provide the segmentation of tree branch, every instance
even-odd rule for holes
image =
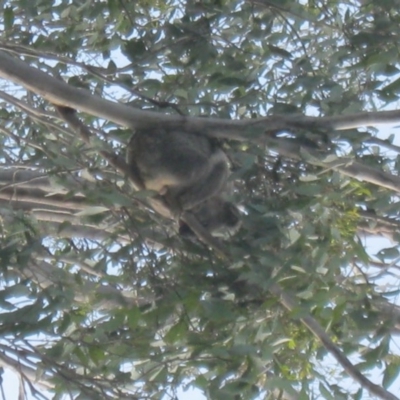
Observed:
[[[229,120],[214,118],[188,117],[177,115],[173,116],[155,112],[139,110],[129,106],[112,102],[93,95],[89,91],[72,87],[64,82],[52,77],[36,68],[32,68],[24,62],[16,59],[1,51],[0,56],[0,77],[21,85],[30,90],[39,94],[51,103],[80,110],[96,116],[107,119],[121,125],[136,128],[142,128],[161,125],[173,128],[178,127],[208,135],[237,140],[249,140],[248,133],[250,129],[259,129],[280,130],[297,128],[339,130],[365,126],[400,122],[400,110],[377,112],[366,112],[342,116],[324,117],[314,117],[298,115],[279,115],[248,120]]]
[[[301,322],[319,339],[324,346],[352,378],[371,393],[385,400],[398,400],[400,399],[380,386],[375,384],[368,379],[359,371],[357,369],[332,341],[315,319],[310,316],[306,316],[301,318],[300,317]],[[281,304],[290,311],[292,311],[298,308],[298,302],[285,292],[277,285],[273,284],[269,290],[280,299]]]
[[[86,90],[75,88],[35,68],[31,67],[24,62],[11,57],[4,52],[0,52],[0,77],[8,79],[42,95],[46,99],[52,103],[81,110],[96,116],[108,119],[119,124],[135,128],[154,126],[160,126],[191,131],[215,137],[243,141],[249,141],[266,145],[280,154],[297,159],[301,158],[298,144],[282,138],[272,138],[261,135],[255,136],[250,134],[259,131],[301,128],[310,130],[317,129],[343,129],[371,124],[392,123],[400,122],[400,110],[371,113],[362,113],[344,116],[324,117],[314,117],[290,115],[279,115],[248,120],[227,120],[215,118],[184,117],[179,115],[173,116],[160,113],[140,110],[124,105],[105,100],[91,94]],[[337,170],[351,177],[378,185],[397,192],[400,186],[400,178],[364,165],[350,158],[340,159],[329,163],[322,161],[321,155],[310,148],[303,146],[305,150],[313,156],[307,163]],[[129,175],[130,171],[126,167],[124,160],[106,152],[101,154],[117,169]],[[155,207],[159,213],[165,216],[170,216],[168,209],[159,202]],[[134,180],[134,176],[128,176],[135,186],[140,188],[140,183]]]

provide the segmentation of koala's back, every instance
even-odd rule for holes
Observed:
[[[130,142],[127,157],[128,164],[135,162],[141,175],[143,181],[146,182],[146,188],[160,192],[167,186],[182,185],[183,181],[189,183],[198,178],[203,174],[208,172],[207,167],[209,164],[209,160],[213,153],[218,150],[208,138],[200,135],[178,131],[168,131],[161,129],[156,130],[145,130],[137,131],[133,136]]]
[[[190,211],[204,228],[213,234],[234,234],[240,225],[240,216],[236,205],[224,199],[224,194],[231,191],[231,185],[228,181],[230,171],[228,157],[216,142],[207,137],[181,131],[169,131],[162,129],[138,130],[132,137],[127,147],[127,163],[142,182],[143,187],[155,191],[162,196],[172,214],[178,217],[182,211]],[[182,220],[179,228],[181,234],[193,235],[192,229]]]

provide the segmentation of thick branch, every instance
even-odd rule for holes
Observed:
[[[210,135],[238,140],[249,140],[248,135],[250,129],[258,130],[265,129],[274,130],[295,128],[320,129],[345,129],[363,126],[400,122],[400,110],[388,111],[376,113],[362,113],[344,116],[324,117],[314,117],[294,115],[275,116],[249,120],[233,121],[214,118],[187,117],[166,115],[161,113],[139,110],[131,107],[105,100],[93,95],[89,91],[72,87],[64,82],[52,77],[36,68],[32,68],[24,62],[11,57],[4,52],[0,52],[0,77],[21,85],[30,90],[41,95],[47,100],[52,103],[80,110],[96,116],[101,117],[122,125],[137,128],[161,125],[184,129]]]
[[[0,76],[20,84],[33,91],[40,94],[50,102],[78,109],[123,125],[137,128],[161,125],[168,127],[193,131],[215,137],[251,141],[268,145],[280,154],[295,158],[300,158],[298,144],[290,142],[281,138],[277,139],[260,136],[256,137],[249,135],[254,131],[297,128],[318,129],[341,129],[369,124],[391,123],[400,122],[400,110],[375,113],[363,113],[351,115],[319,118],[303,116],[275,116],[249,120],[235,121],[212,118],[204,118],[173,116],[154,112],[144,111],[105,100],[91,94],[86,90],[74,88],[64,82],[54,78],[43,72],[9,56],[5,52],[0,52]],[[351,159],[347,159],[326,163],[320,161],[321,155],[315,153],[315,158],[307,161],[312,164],[337,170],[349,176],[375,184],[399,192],[400,178],[361,164]],[[124,161],[109,154],[108,160],[119,170],[128,171],[124,165]],[[160,213],[167,216],[169,211],[164,208]],[[313,155],[314,150],[306,148],[307,152]]]
[[[67,199],[67,197],[63,195],[54,195],[50,197],[46,197],[42,191],[31,189],[26,190],[18,188],[14,188],[10,190],[0,190],[0,200],[6,200],[10,202],[14,201],[17,202],[36,204],[36,207],[43,206],[48,206],[72,210],[83,210],[87,208],[87,202],[84,196],[79,196],[75,197],[72,199]]]

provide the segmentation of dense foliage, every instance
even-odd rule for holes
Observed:
[[[340,174],[336,169],[314,166],[308,148],[318,151],[323,161],[345,156],[377,171],[397,176],[400,166],[394,134],[386,140],[378,139],[374,128],[340,131],[299,129],[284,133],[266,129],[269,136],[285,136],[297,141],[299,159],[292,159],[255,143],[224,141],[223,145],[231,160],[236,191],[233,197],[243,209],[243,224],[238,234],[225,240],[233,259],[222,258],[207,246],[178,236],[173,222],[151,212],[145,205],[146,193],[135,193],[125,178],[116,172],[98,152],[102,148],[122,155],[131,131],[111,122],[80,113],[80,117],[98,136],[91,147],[59,119],[52,105],[38,95],[2,79],[0,122],[0,212],[2,217],[0,255],[0,364],[18,372],[26,390],[41,398],[53,393],[81,399],[157,399],[176,398],[179,387],[198,388],[208,399],[294,398],[367,399],[368,389],[342,377],[343,369],[300,320],[309,313],[363,374],[390,391],[399,392],[400,355],[392,339],[400,330],[398,259],[398,194],[382,185]],[[277,114],[339,115],[397,107],[400,82],[400,12],[397,0],[297,1],[285,0],[129,1],[5,0],[2,11],[0,49],[76,87],[86,88],[96,95],[142,109],[164,113],[232,119],[248,119]],[[298,300],[298,307],[288,313],[269,289],[276,283]],[[366,248],[378,235],[387,235],[393,242],[380,242],[384,249]]]

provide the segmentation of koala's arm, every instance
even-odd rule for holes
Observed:
[[[213,197],[221,194],[225,190],[229,174],[229,169],[227,157],[223,151],[219,149],[212,154],[202,168],[198,168],[193,178],[184,185],[175,187],[171,186],[165,194],[165,198],[172,208],[179,211],[188,210],[192,209],[202,203]]]

